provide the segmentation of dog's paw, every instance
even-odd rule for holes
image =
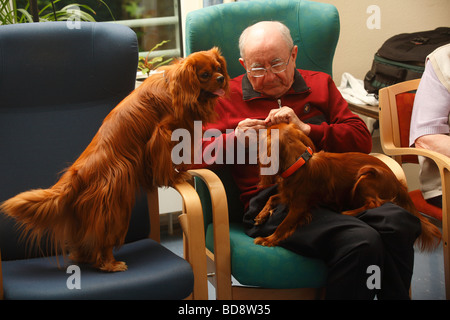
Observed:
[[[278,245],[278,241],[272,236],[267,236],[269,237],[259,237],[255,238],[254,242],[255,244],[269,247],[273,247]]]
[[[268,218],[267,214],[266,216],[264,216],[260,214],[253,220],[255,221],[254,224],[255,226],[263,224],[267,219]]]
[[[255,217],[254,221],[255,221],[254,225],[260,225],[266,222],[267,220],[272,214],[274,210],[273,209],[269,209],[263,208],[263,210]]]
[[[121,261],[115,261],[114,262],[104,263],[101,267],[100,265],[99,269],[106,272],[122,272],[127,270],[128,268],[125,262]]]
[[[254,239],[254,243],[258,245],[264,245],[265,241],[264,239],[266,238],[263,237],[258,237]]]

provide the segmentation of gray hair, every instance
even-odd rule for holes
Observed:
[[[260,21],[262,22],[255,23],[255,24],[248,27],[243,31],[239,39],[239,45],[240,55],[244,60],[244,56],[243,51],[248,39],[248,35],[251,29],[252,29],[260,24],[268,22],[273,22],[274,24],[278,29],[280,33],[280,34],[285,41],[288,46],[288,48],[292,48],[294,46],[292,37],[291,36],[289,28],[288,28],[282,23],[278,21]]]

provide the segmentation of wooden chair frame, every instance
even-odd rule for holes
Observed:
[[[445,288],[446,298],[450,300],[450,253],[449,240],[450,226],[449,222],[450,210],[450,158],[439,153],[428,150],[418,148],[404,147],[400,147],[400,137],[398,127],[398,118],[396,100],[396,95],[402,93],[416,90],[421,79],[416,79],[396,84],[392,86],[384,88],[379,91],[380,127],[380,136],[382,148],[385,154],[392,156],[401,165],[401,155],[410,155],[423,156],[431,159],[435,162],[439,169],[442,185],[443,200],[442,215],[443,257],[444,255]]]

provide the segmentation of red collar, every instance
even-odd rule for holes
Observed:
[[[309,147],[307,147],[306,151],[299,157],[295,163],[291,165],[288,169],[284,171],[281,175],[282,178],[285,179],[292,175],[294,173],[301,167],[312,157],[313,153],[312,149]]]

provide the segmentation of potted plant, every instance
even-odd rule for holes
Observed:
[[[164,40],[156,45],[148,52],[146,56],[140,56],[138,64],[138,71],[140,71],[140,74],[138,74],[137,79],[138,81],[142,81],[146,79],[152,70],[154,70],[163,65],[170,63],[174,59],[172,58],[164,60],[164,55],[151,58],[151,53],[156,49],[162,46],[171,40]]]
[[[50,21],[65,21],[71,19],[75,14],[80,21],[96,21],[92,15],[96,14],[93,9],[86,5],[76,3],[70,4],[58,10],[57,10],[55,6],[61,0],[56,0],[52,1],[41,9],[39,10],[37,3],[37,0],[30,0],[24,8],[17,8],[17,0],[0,0],[0,24],[28,23]],[[107,4],[102,0],[96,0],[107,8],[112,16],[113,16]]]

